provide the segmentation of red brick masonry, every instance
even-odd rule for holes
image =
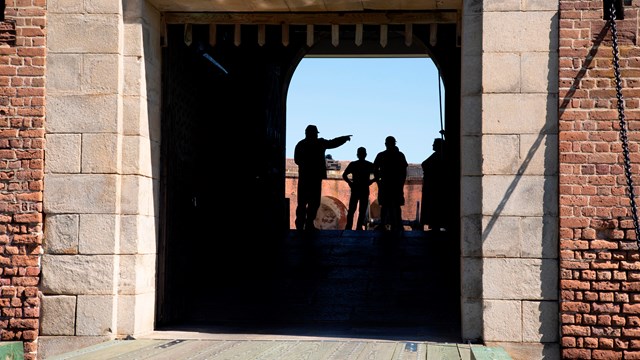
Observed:
[[[0,22],[0,250],[0,275],[0,341],[24,341],[25,359],[36,359],[40,304],[38,294],[40,271],[39,259],[42,252],[42,210],[44,154],[45,80],[46,39],[45,0],[17,1],[7,0],[6,5],[6,22]]]
[[[559,52],[559,143],[560,165],[559,171],[560,199],[560,286],[561,346],[563,359],[640,359],[640,258],[630,215],[623,165],[613,66],[611,33],[603,17],[603,1],[576,1],[560,0]],[[638,45],[638,5],[635,1],[633,6],[627,6],[624,13],[625,19],[617,22],[626,117],[629,122],[629,137],[633,173],[638,174],[640,157],[638,146],[640,79],[640,49]],[[634,181],[637,185],[640,180],[635,174]]]
[[[640,359],[640,258],[630,215],[622,158],[612,60],[611,35],[603,18],[602,1],[581,1],[559,0],[559,127],[560,301],[562,357],[566,359]],[[8,21],[0,24],[0,209],[0,263],[0,318],[1,340],[24,340],[25,359],[36,359],[39,312],[38,286],[40,273],[39,261],[42,237],[42,203],[44,148],[46,32],[46,0],[8,0],[5,14]],[[640,173],[639,135],[640,51],[637,25],[639,4],[625,7],[625,19],[618,22],[621,65],[633,174]],[[336,194],[345,194],[341,181],[327,182],[327,186],[335,186]],[[415,200],[408,195],[406,214],[413,214]],[[640,183],[636,174],[633,183]]]

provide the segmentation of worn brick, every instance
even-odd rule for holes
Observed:
[[[622,353],[610,350],[593,350],[592,355],[592,359],[612,360],[617,359],[623,359],[622,354]]]

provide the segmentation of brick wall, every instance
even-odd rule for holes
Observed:
[[[350,161],[339,161],[341,166],[341,170],[328,170],[328,179],[324,180],[322,186],[322,193],[323,197],[331,197],[337,199],[344,208],[342,213],[334,214],[339,218],[328,227],[322,227],[323,229],[342,230],[346,223],[346,213],[348,206],[350,195],[350,188],[346,182],[342,179],[342,173]],[[408,220],[412,221],[416,219],[416,212],[417,202],[421,202],[422,188],[422,169],[420,164],[409,164],[409,167],[404,189],[405,199],[405,205],[401,208],[403,220]],[[295,209],[297,205],[297,166],[292,159],[286,159],[286,170],[285,195],[289,200],[289,223],[290,229],[295,229]],[[371,218],[379,218],[379,211],[376,207],[377,191],[377,184],[373,183],[370,188]],[[354,219],[354,229],[357,221],[358,211],[355,212]],[[322,207],[319,212],[319,217],[322,217]],[[407,231],[412,229],[408,226],[406,226]]]
[[[640,258],[631,219],[623,166],[613,66],[611,33],[603,19],[602,1],[574,1],[560,0],[559,72],[560,184],[560,293],[561,338],[562,356],[566,359],[640,359]],[[617,22],[623,94],[626,105],[625,113],[629,124],[630,148],[634,174],[638,174],[640,158],[638,146],[639,140],[640,50],[638,46],[638,5],[625,7],[625,19]],[[635,175],[634,184],[640,183],[640,178]]]
[[[14,1],[8,0],[6,4],[5,21],[0,23],[0,252],[0,275],[0,340],[5,341],[24,341],[25,359],[36,359],[40,307],[38,293],[38,286],[40,274],[39,260],[42,249],[42,200],[44,155],[45,77],[45,0]]]

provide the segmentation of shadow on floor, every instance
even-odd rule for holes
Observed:
[[[213,255],[204,260],[202,269],[194,271],[194,276],[184,281],[177,307],[173,309],[174,319],[157,330],[186,330],[232,334],[259,334],[361,338],[372,338],[384,340],[431,341],[460,342],[459,244],[448,237],[447,233],[415,231],[408,231],[395,235],[377,231],[354,231],[322,230],[309,234],[292,231],[278,241],[266,239],[260,244],[240,241],[232,245],[207,249]]]

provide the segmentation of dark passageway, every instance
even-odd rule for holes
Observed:
[[[242,47],[233,44],[233,27],[218,26],[216,47],[205,47],[208,59],[195,44],[209,44],[208,28],[194,25],[187,44],[184,25],[168,26],[168,43],[163,55],[162,169],[163,221],[158,263],[157,328],[201,326],[217,332],[323,333],[344,334],[351,337],[368,336],[372,331],[382,338],[408,337],[418,339],[460,341],[459,229],[454,227],[444,234],[405,232],[401,238],[388,238],[375,231],[354,232],[322,231],[311,237],[303,237],[288,229],[288,205],[284,196],[285,172],[285,110],[287,85],[298,61],[309,51],[304,33],[292,28],[290,45],[283,47],[279,40],[279,29],[266,31],[266,45],[259,47],[250,31],[243,31]],[[459,84],[459,50],[455,46],[455,29],[448,31],[439,30],[442,57],[447,55],[448,83]],[[455,139],[459,126],[456,101],[447,99],[450,139]],[[452,180],[451,204],[458,203],[459,190]],[[417,37],[429,38],[428,27],[413,29]],[[453,88],[451,99],[458,99],[459,89]],[[457,163],[452,162],[452,173],[457,172]],[[459,214],[451,213],[455,223]]]
[[[398,238],[376,231],[351,231],[326,230],[310,235],[292,231],[285,241],[262,251],[242,250],[232,260],[212,265],[208,276],[199,278],[192,284],[194,292],[209,292],[210,296],[193,298],[177,325],[189,324],[227,333],[263,333],[289,335],[368,337],[374,336],[384,339],[404,339],[460,342],[460,328],[458,274],[458,259],[453,248],[458,246],[443,233],[411,231]],[[215,291],[207,290],[208,285],[215,287]]]

